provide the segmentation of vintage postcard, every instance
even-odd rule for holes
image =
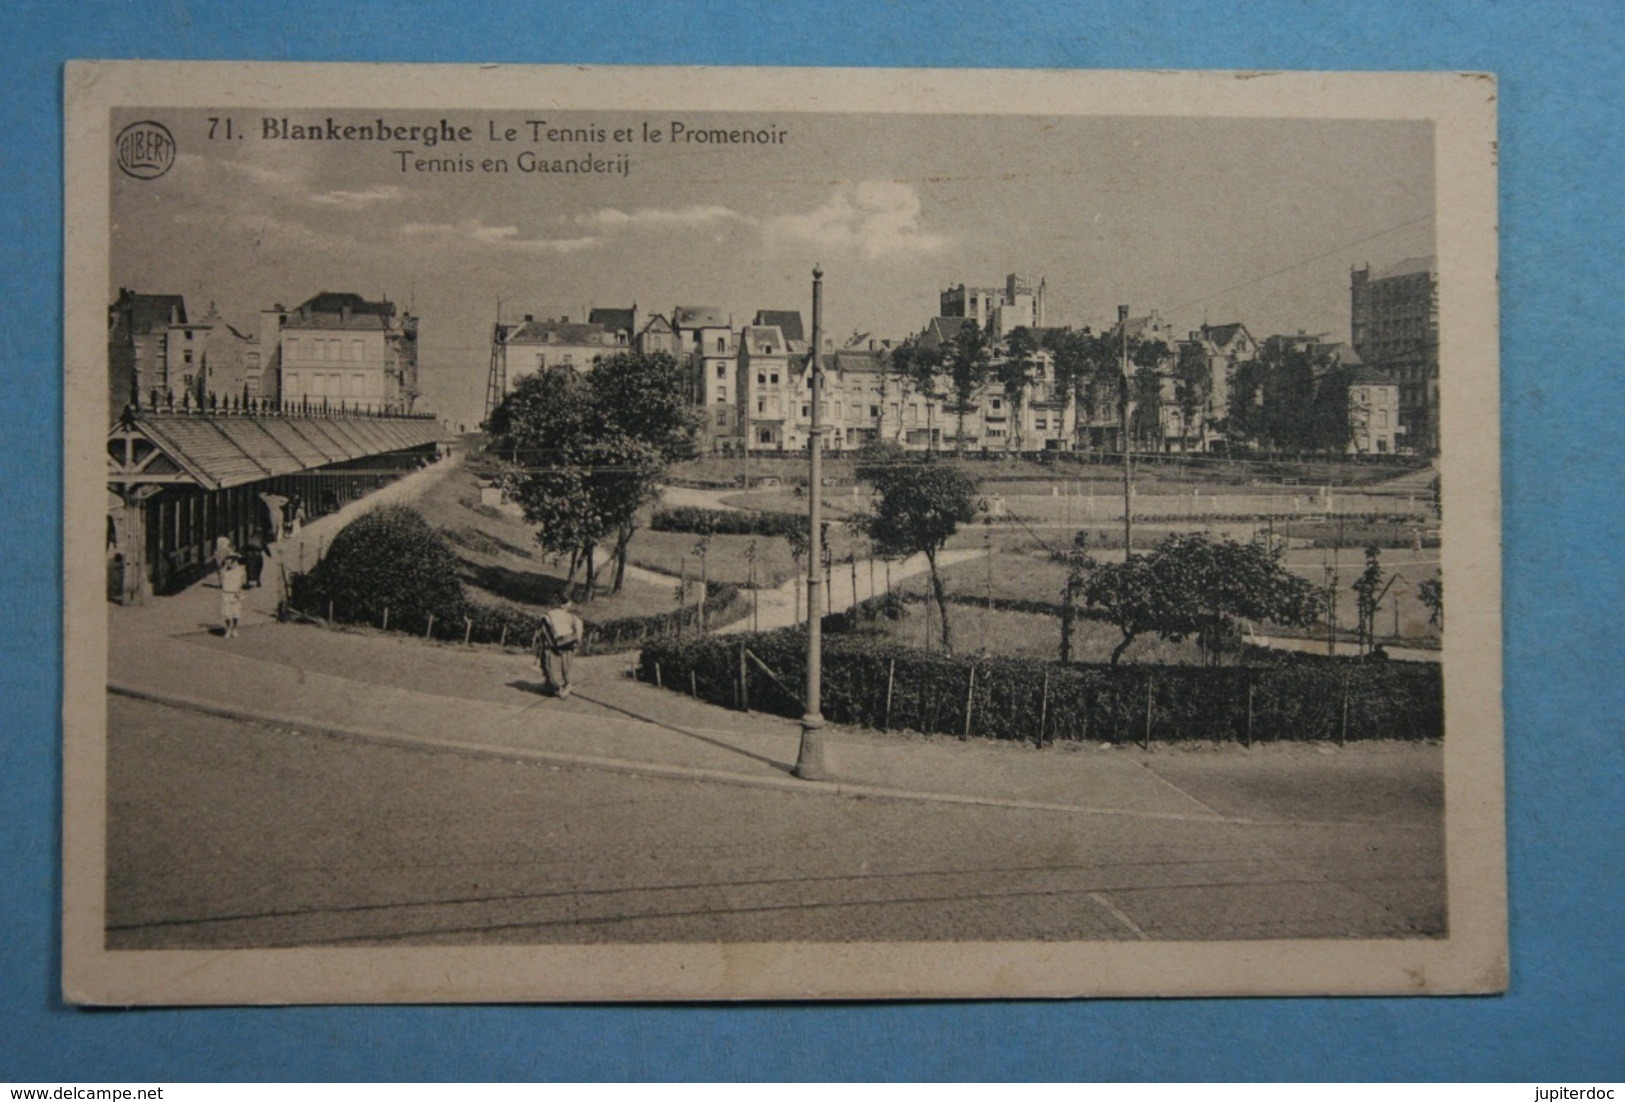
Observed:
[[[696,69],[84,62],[66,68],[64,996],[79,1004],[938,998],[1499,992],[1507,983],[1501,715],[1495,81],[1484,74],[1165,73]]]

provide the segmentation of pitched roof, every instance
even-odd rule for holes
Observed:
[[[177,316],[181,323],[187,322],[184,295],[156,294],[141,294],[122,290],[116,306],[128,308],[131,319],[131,333],[145,334],[164,330],[170,323],[172,316]]]
[[[722,310],[713,306],[679,306],[674,309],[673,323],[676,328],[693,329],[711,327],[727,327],[731,324]]]
[[[596,323],[567,322],[554,319],[540,319],[528,318],[523,322],[506,329],[505,343],[545,343],[579,345],[601,345],[608,344],[604,327]]]
[[[1384,371],[1370,366],[1361,366],[1350,376],[1350,385],[1379,385],[1388,386],[1397,385],[1394,379]]]
[[[755,324],[745,327],[741,332],[741,344],[752,353],[763,354],[786,352],[791,350],[781,329],[777,325]]]
[[[1398,261],[1371,278],[1375,280],[1379,280],[1426,273],[1437,274],[1437,265],[1434,256],[1420,256]]]
[[[797,311],[765,310],[758,310],[753,321],[754,326],[777,326],[787,340],[800,341],[805,339],[801,313]]]
[[[1236,339],[1239,334],[1247,333],[1244,323],[1237,322],[1218,325],[1204,325],[1201,331],[1203,337],[1212,342],[1216,347],[1223,348]]]
[[[588,322],[592,324],[600,324],[607,332],[625,331],[630,333],[633,328],[636,311],[636,306],[626,308],[594,308],[589,311]]]
[[[145,411],[134,416],[133,427],[156,445],[173,464],[205,489],[221,489],[364,457],[420,447],[444,439],[438,422],[429,418],[316,417]],[[122,431],[123,423],[115,425],[113,431]]]
[[[308,312],[312,314],[342,314],[347,307],[353,315],[372,315],[382,318],[394,317],[395,305],[387,300],[370,301],[352,292],[331,292],[323,291],[296,307],[294,314]]]

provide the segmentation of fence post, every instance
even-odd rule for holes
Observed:
[[[1153,712],[1153,702],[1154,678],[1148,675],[1146,686],[1146,700],[1144,732],[1142,745],[1145,750],[1149,750]]]
[[[386,605],[383,610],[381,631],[388,631],[389,610],[388,606]]]
[[[1338,743],[1340,747],[1346,745],[1348,726],[1348,708],[1349,674],[1345,673],[1342,679],[1341,692],[1341,722]]]
[[[1047,717],[1047,710],[1049,679],[1049,671],[1047,666],[1044,671],[1041,695],[1041,704],[1040,721],[1034,746],[1042,748],[1044,744],[1044,734]]]
[[[1245,745],[1249,749],[1252,744],[1253,722],[1253,703],[1254,687],[1250,678],[1246,684],[1246,712]]]
[[[961,736],[961,740],[968,739],[971,731],[976,668],[973,663],[970,668],[966,701],[963,732]]]
[[[424,638],[427,640],[431,638],[432,634],[432,630],[435,618],[434,613],[429,613]]]
[[[499,647],[505,649],[508,630],[508,626],[505,622],[502,626],[499,643]]]
[[[655,660],[654,664],[655,682],[658,688],[663,688],[663,683],[661,673],[661,668],[659,662]]]
[[[749,712],[748,681],[748,666],[745,652],[746,646],[742,641],[739,648],[739,680],[740,710],[744,712]]]
[[[895,669],[895,656],[888,662],[888,676],[881,731],[889,730],[889,723],[892,703]]]
[[[331,629],[333,625],[334,615],[334,604],[332,600],[328,600],[327,617],[327,625],[328,629]]]
[[[691,666],[690,673],[691,696],[697,699],[697,673]]]
[[[472,622],[471,618],[465,616],[465,646],[471,645],[471,640]]]

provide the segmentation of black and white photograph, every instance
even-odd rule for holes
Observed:
[[[1501,727],[1494,80],[1468,74],[1288,74],[506,68],[105,62],[68,68],[64,993],[79,1003],[551,1001],[1492,992],[1507,985]]]

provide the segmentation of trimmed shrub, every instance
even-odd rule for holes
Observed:
[[[651,515],[650,530],[720,535],[790,536],[807,530],[807,517],[798,514],[715,509],[688,506],[658,509]]]
[[[1443,737],[1442,674],[1432,663],[1365,663],[1300,656],[1280,666],[1246,667],[1062,665],[1030,659],[953,657],[918,652],[872,636],[858,634],[827,637],[823,654],[823,713],[831,722],[1020,741],[1263,740],[1426,739]],[[659,640],[643,647],[638,675],[645,681],[694,688],[703,700],[738,708],[741,646],[774,674],[747,659],[749,704],[753,709],[794,718],[802,715],[806,636],[799,628],[726,639]]]
[[[461,563],[446,541],[416,510],[404,505],[386,505],[363,514],[337,534],[323,559],[294,585],[293,600],[309,609],[325,612],[330,603],[335,620],[377,622],[386,608],[402,620],[422,622],[431,614],[443,620],[457,615],[466,602],[459,577]]]

